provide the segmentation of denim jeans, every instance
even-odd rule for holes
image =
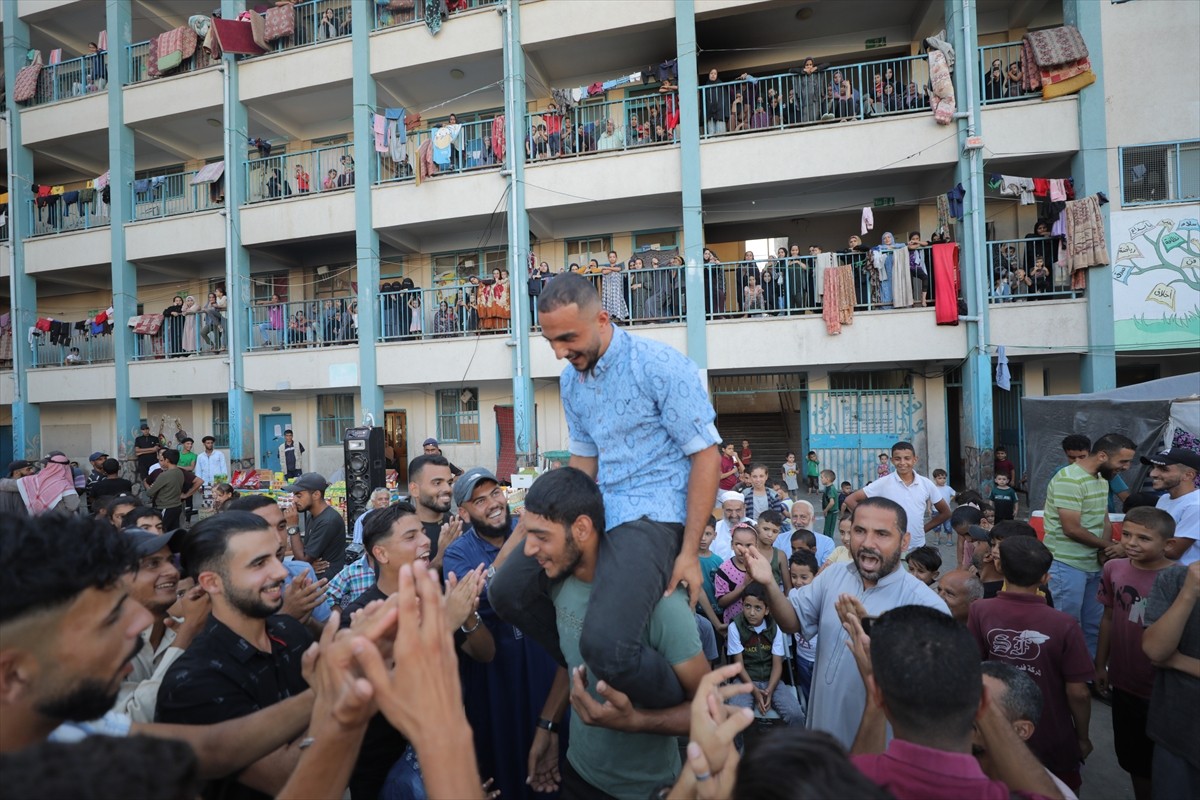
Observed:
[[[669,662],[642,640],[649,618],[663,594],[682,544],[683,526],[658,522],[643,518],[622,524],[601,535],[594,585],[581,635],[580,652],[591,674],[627,694],[636,705],[645,708],[669,708],[684,702],[683,690]],[[538,642],[561,665],[566,665],[559,643],[554,604],[549,594],[550,581],[537,561],[521,552],[513,553],[493,578],[488,588],[490,603],[501,618]]]
[[[1200,771],[1186,759],[1172,752],[1160,744],[1156,744],[1154,749],[1152,771],[1152,800],[1175,800],[1179,798],[1196,797],[1200,791]],[[1187,748],[1195,745],[1194,741],[1191,745],[1179,743]]]
[[[1104,608],[1097,599],[1102,571],[1083,571],[1054,559],[1049,570],[1049,587],[1054,599],[1055,607],[1078,620],[1082,628],[1089,653],[1094,659],[1098,642],[1098,635]]]
[[[780,681],[771,697],[771,706],[780,716],[785,724],[790,727],[797,726],[803,726],[805,719],[795,688]],[[756,699],[753,694],[741,694],[730,697],[729,704],[743,708],[757,708]],[[754,687],[765,690],[768,684],[766,681],[754,681]]]

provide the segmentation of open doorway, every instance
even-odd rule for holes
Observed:
[[[396,469],[398,473],[399,485],[404,486],[408,483],[407,469],[408,465],[407,450],[407,423],[405,410],[385,411],[385,469]]]

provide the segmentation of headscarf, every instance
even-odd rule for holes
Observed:
[[[198,340],[196,334],[196,315],[201,311],[194,296],[188,295],[184,300],[182,308],[184,316],[183,335],[182,343],[184,351],[196,351]]]
[[[37,473],[17,479],[18,490],[30,514],[37,515],[54,509],[64,498],[77,495],[75,487],[70,463],[66,456],[60,453],[52,453],[41,470]]]

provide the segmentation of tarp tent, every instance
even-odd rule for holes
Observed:
[[[1178,446],[1177,435],[1183,435],[1185,447],[1190,434],[1192,448],[1200,434],[1200,373],[1191,373],[1097,393],[1023,398],[1021,402],[1029,469],[1028,482],[1030,509],[1043,509],[1046,488],[1050,479],[1065,463],[1060,440],[1072,433],[1083,434],[1093,440],[1112,431],[1128,436],[1136,443],[1138,456],[1148,455],[1174,443]],[[1140,486],[1149,469],[1136,461],[1124,477],[1131,487]]]

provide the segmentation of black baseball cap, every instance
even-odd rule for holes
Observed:
[[[171,552],[179,552],[179,544],[182,540],[183,529],[179,529],[163,534],[158,534],[138,528],[131,527],[124,529],[123,533],[132,543],[136,556],[140,559],[155,554],[165,547],[170,548]]]
[[[319,491],[323,492],[328,489],[328,483],[322,475],[314,472],[303,474],[292,483],[284,487],[284,491],[292,493],[303,491]]]
[[[1166,466],[1180,464],[1200,472],[1200,454],[1186,448],[1170,448],[1148,457],[1143,457],[1139,460],[1145,465]]]

